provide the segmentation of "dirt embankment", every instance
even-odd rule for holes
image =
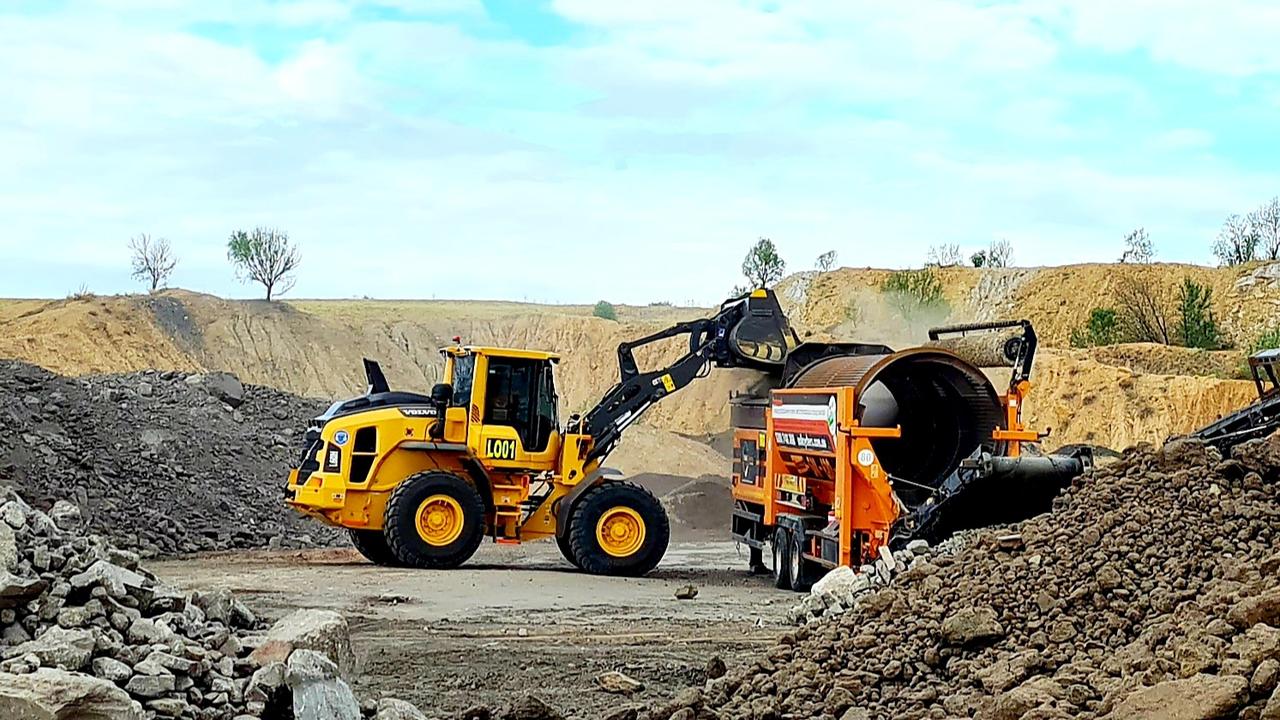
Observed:
[[[377,358],[394,387],[426,389],[441,378],[440,349],[458,335],[468,344],[524,347],[559,352],[558,380],[563,415],[587,410],[617,379],[616,345],[710,311],[696,308],[619,308],[619,322],[592,317],[589,307],[446,301],[231,301],[183,291],[168,291],[152,297],[127,297],[49,302],[11,301],[0,303],[0,355],[25,359],[68,375],[156,368],[167,370],[227,370],[248,382],[281,388],[300,395],[328,399],[356,394],[364,387],[360,359]],[[906,321],[879,291],[890,271],[849,269],[792,275],[779,286],[780,297],[803,335],[872,341],[903,347],[923,342],[928,327],[940,323],[1016,317],[1032,319],[1043,341],[1028,418],[1033,426],[1054,428],[1054,442],[1090,442],[1119,448],[1141,441],[1158,442],[1172,433],[1200,426],[1251,400],[1252,385],[1222,380],[1238,372],[1240,353],[1208,353],[1155,346],[1121,346],[1080,352],[1058,351],[1094,305],[1102,304],[1124,274],[1147,274],[1172,287],[1188,276],[1213,288],[1215,308],[1231,338],[1243,343],[1280,315],[1280,263],[1239,269],[1218,269],[1171,265],[979,270],[955,267],[938,272],[949,309],[943,316],[916,314]],[[723,434],[730,426],[727,396],[759,387],[761,377],[752,371],[720,370],[652,408],[642,422],[659,434],[629,439],[611,465],[640,459],[634,469],[692,477],[726,470],[713,468],[703,450],[679,437]],[[636,352],[642,367],[661,366],[682,352],[677,338]]]
[[[1232,269],[1174,264],[1131,265],[1095,264],[1039,268],[978,269],[957,267],[935,270],[947,308],[944,312],[904,320],[879,291],[892,270],[843,268],[826,273],[807,272],[788,277],[778,287],[791,318],[816,331],[838,330],[868,340],[902,344],[904,339],[919,341],[928,326],[942,321],[967,321],[1015,318],[1031,320],[1046,346],[1068,347],[1072,331],[1085,323],[1092,308],[1116,307],[1115,288],[1128,277],[1147,282],[1154,288],[1176,297],[1177,288],[1188,278],[1212,290],[1213,310],[1231,344],[1247,348],[1264,330],[1276,327],[1280,314],[1280,262],[1256,263]]]

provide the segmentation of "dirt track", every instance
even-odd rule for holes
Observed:
[[[616,669],[647,685],[631,701],[660,697],[654,687],[666,692],[702,682],[707,661],[718,656],[732,666],[746,650],[766,647],[782,631],[782,618],[795,596],[774,589],[767,578],[747,575],[745,558],[729,543],[673,544],[660,568],[644,579],[600,578],[573,571],[549,542],[516,547],[485,545],[466,568],[443,572],[386,569],[371,567],[349,551],[310,551],[303,553],[242,553],[156,563],[151,567],[166,581],[190,589],[226,586],[242,596],[259,612],[271,619],[301,606],[343,610],[351,620],[354,646],[364,662],[353,683],[361,695],[391,694],[416,703],[431,715],[445,716],[479,704],[496,706],[532,691],[577,718],[596,718],[630,700],[599,690],[594,679],[603,672]],[[696,600],[675,600],[675,589],[691,583],[700,589]]]

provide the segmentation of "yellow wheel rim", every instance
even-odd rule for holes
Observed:
[[[596,533],[599,546],[610,556],[622,558],[632,556],[640,550],[644,543],[646,535],[645,522],[635,510],[624,506],[616,506],[604,512],[597,524]]]
[[[464,514],[460,504],[452,497],[442,494],[428,496],[420,505],[417,512],[417,529],[420,537],[427,543],[434,546],[446,546],[453,542],[461,535],[464,524]]]

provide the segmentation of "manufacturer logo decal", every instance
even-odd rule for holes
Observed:
[[[349,440],[349,433],[344,430],[338,430],[334,436],[334,442],[340,446],[344,446]]]
[[[408,417],[437,417],[439,413],[435,406],[417,406],[413,407],[403,407],[399,408],[401,415]]]

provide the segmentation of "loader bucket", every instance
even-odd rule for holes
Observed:
[[[770,372],[780,371],[792,349],[799,343],[772,290],[758,290],[745,298],[746,308],[740,319],[726,330],[729,349],[735,357],[735,365],[754,368]]]

